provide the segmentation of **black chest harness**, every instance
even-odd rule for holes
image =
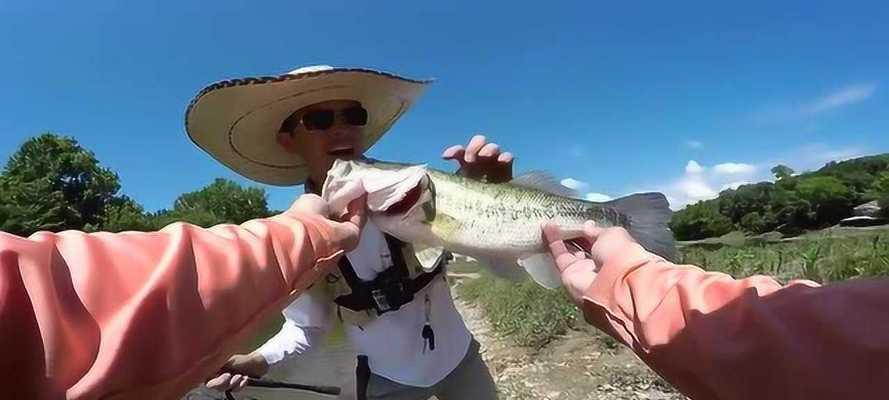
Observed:
[[[350,294],[337,297],[333,301],[340,306],[356,311],[362,311],[373,309],[380,315],[390,311],[394,311],[413,300],[415,294],[428,285],[444,268],[445,260],[444,256],[432,271],[425,272],[411,279],[402,251],[402,242],[386,233],[385,236],[391,259],[392,266],[381,272],[371,281],[363,281],[359,279],[347,257],[341,257],[338,265],[341,273],[351,290]]]

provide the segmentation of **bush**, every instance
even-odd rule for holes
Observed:
[[[499,334],[508,336],[521,346],[541,348],[573,327],[580,315],[564,290],[546,290],[530,280],[517,283],[493,277],[487,271],[483,270],[480,278],[469,281],[462,285],[460,291],[461,296],[468,301],[479,305],[485,310],[484,314],[491,324],[493,329]]]
[[[689,206],[685,209],[675,213],[670,224],[671,229],[678,240],[696,240],[710,237],[723,235],[733,230],[733,225],[731,220],[727,217],[719,213],[716,202],[702,202],[697,204]]]
[[[889,218],[889,193],[887,193],[882,196],[878,201],[878,205],[880,208],[880,215],[885,218]]]
[[[759,213],[755,212],[750,212],[741,218],[740,224],[742,228],[749,232],[756,233],[761,233],[766,231],[766,226],[765,222],[763,218]]]

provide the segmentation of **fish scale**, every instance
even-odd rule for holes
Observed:
[[[430,172],[430,176],[436,192],[436,211],[462,221],[459,229],[449,237],[441,238],[464,251],[500,249],[500,253],[513,253],[523,255],[543,251],[543,245],[539,226],[541,222],[552,219],[566,231],[573,233],[581,232],[584,221],[591,219],[599,220],[602,225],[609,226],[616,222],[604,219],[605,213],[597,212],[596,208],[576,200],[508,184],[483,184],[453,175]]]

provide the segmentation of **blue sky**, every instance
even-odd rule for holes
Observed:
[[[614,2],[549,2],[518,5],[514,2],[272,2],[225,1],[203,2],[22,2],[0,2],[0,88],[0,159],[5,160],[27,138],[47,130],[74,137],[121,177],[124,192],[152,210],[170,206],[177,195],[203,187],[218,176],[249,183],[212,160],[187,140],[182,119],[188,102],[204,85],[226,78],[282,73],[303,65],[365,66],[436,81],[416,106],[368,153],[377,158],[452,167],[438,158],[442,150],[480,131],[517,155],[516,171],[545,170],[584,192],[615,197],[642,190],[664,190],[676,209],[688,202],[713,196],[724,186],[768,178],[768,169],[780,161],[798,169],[816,168],[828,160],[889,151],[889,6],[886,2],[818,4],[811,2],[749,2],[730,6],[705,3],[619,5]],[[273,208],[285,208],[302,189],[265,187]]]

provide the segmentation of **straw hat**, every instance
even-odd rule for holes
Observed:
[[[431,80],[415,80],[384,72],[361,68],[338,68],[322,65],[300,68],[279,76],[233,79],[215,83],[201,90],[189,105],[185,115],[186,132],[194,143],[224,165],[247,178],[267,184],[285,186],[303,183],[309,174],[305,164],[299,156],[285,151],[276,141],[276,136],[283,121],[295,111],[309,105],[330,100],[356,100],[368,111],[368,122],[365,128],[365,149],[370,148],[417,100]]]

